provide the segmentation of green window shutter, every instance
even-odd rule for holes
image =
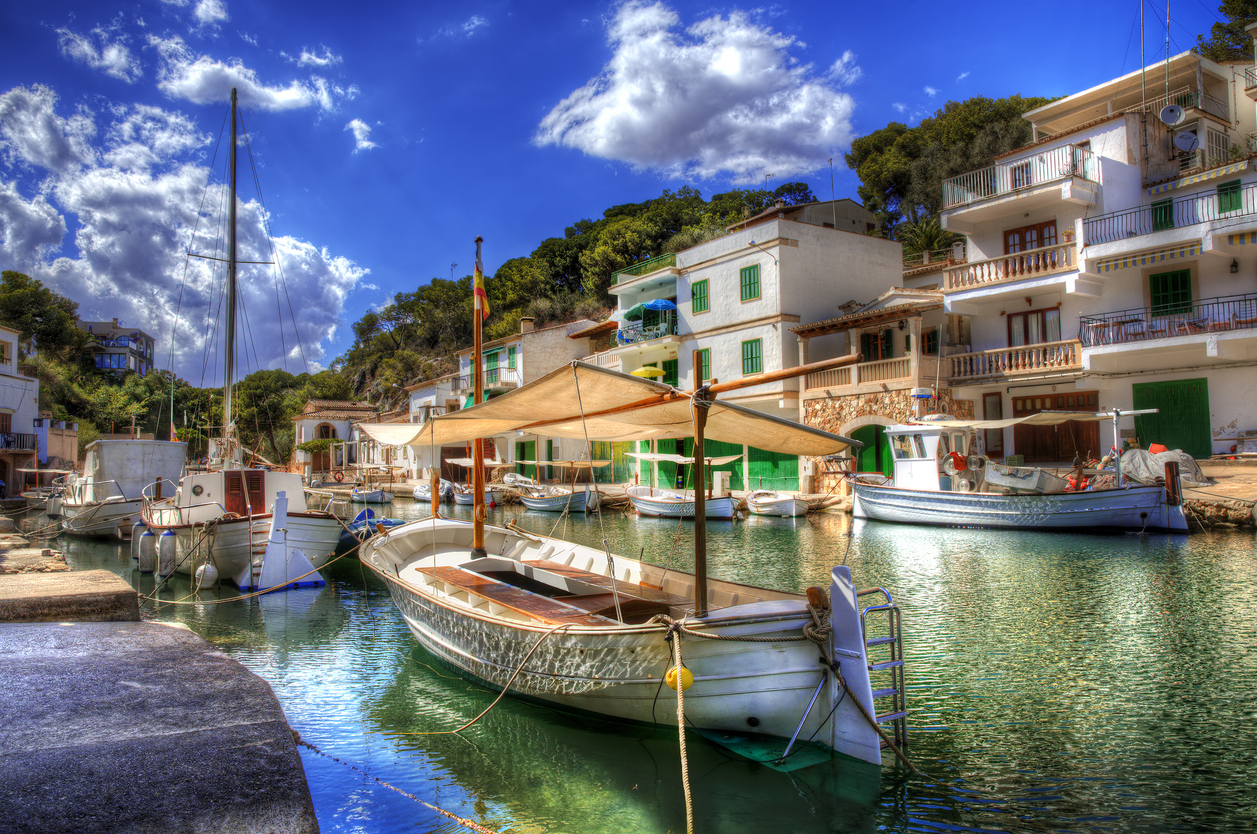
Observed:
[[[1242,204],[1241,193],[1241,180],[1236,180],[1218,185],[1217,190],[1219,215],[1239,210]]]
[[[672,386],[677,386],[679,383],[679,360],[675,359],[663,360],[661,367],[665,375],[661,377],[661,381]]]
[[[937,328],[927,332],[924,336],[924,353],[928,355],[937,355],[939,351],[939,331]]]
[[[700,350],[700,375],[702,380],[706,380],[711,378],[710,348],[708,348]]]
[[[880,347],[881,351],[879,359],[887,359],[892,358],[892,331],[888,329],[882,331],[880,335]]]
[[[905,354],[912,351],[912,337],[910,333],[905,335]]]
[[[872,348],[871,334],[867,333],[860,333],[860,354],[864,357],[864,361],[871,361],[875,358],[871,354]]]
[[[760,297],[759,275],[759,265],[755,264],[741,269],[740,274],[741,300],[746,301],[756,299]]]
[[[755,339],[742,342],[742,369],[743,375],[750,375],[762,372],[762,339]]]
[[[1174,226],[1172,199],[1165,199],[1152,203],[1151,207],[1152,213],[1152,225],[1154,231],[1158,231],[1173,228]]]
[[[507,348],[507,367],[510,369],[516,369],[516,348],[512,346]]]
[[[1152,314],[1158,316],[1180,313],[1189,313],[1193,310],[1190,270],[1180,270],[1172,272],[1149,275],[1149,285]]]
[[[696,313],[709,311],[708,279],[695,282],[692,286],[691,289],[692,313]]]

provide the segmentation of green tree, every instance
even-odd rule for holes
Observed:
[[[240,380],[235,389],[233,411],[240,439],[245,448],[258,449],[264,439],[269,443],[273,462],[282,464],[287,462],[287,452],[277,441],[277,433],[292,427],[289,393],[297,389],[297,377],[281,369],[259,370]]]
[[[1209,39],[1199,34],[1195,51],[1203,57],[1218,63],[1230,61],[1240,61],[1251,62],[1254,58],[1253,39],[1245,30],[1245,26],[1257,20],[1257,0],[1225,0],[1217,10],[1226,18],[1225,22],[1214,23],[1211,29]]]
[[[44,287],[41,282],[17,271],[7,270],[0,274],[0,322],[22,334],[18,350],[23,358],[37,348],[50,354],[63,357],[85,345],[87,336],[76,328],[78,304]]]

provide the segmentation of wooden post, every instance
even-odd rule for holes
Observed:
[[[482,439],[478,438],[473,443],[473,467],[472,488],[474,492],[473,499],[473,542],[472,555],[476,557],[486,556],[484,526],[486,512],[484,501],[484,463]],[[483,400],[483,377],[481,365],[483,308],[481,296],[474,292],[473,329],[474,404],[479,405]],[[482,280],[481,249],[482,237],[475,238],[476,249],[475,270],[477,284]]]
[[[434,466],[429,468],[430,495],[431,511],[434,518],[439,515],[439,506],[440,496],[439,491],[440,477],[440,473],[438,468]]]
[[[708,409],[707,404],[710,400],[708,391],[700,386],[694,395],[694,433],[695,489],[694,493],[695,531],[694,541],[695,555],[695,608],[696,616],[703,617],[707,612],[707,583],[705,510],[706,506],[705,485],[705,444],[704,435]],[[700,361],[699,352],[694,350],[694,357],[696,365]]]

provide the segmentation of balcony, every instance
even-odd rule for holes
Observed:
[[[4,432],[0,434],[0,451],[33,451],[37,449],[37,435],[30,433],[20,433]]]
[[[670,336],[678,335],[676,318],[674,314],[662,316],[656,323],[646,325],[642,322],[630,321],[622,322],[616,336],[617,344],[621,346],[646,342]]]
[[[804,383],[804,397],[811,398],[826,396],[846,396],[890,390],[901,390],[933,384],[938,375],[938,357],[912,355],[862,363],[824,370],[806,375]]]
[[[620,284],[628,281],[663,269],[676,267],[676,253],[668,253],[636,264],[614,273],[612,277],[612,284]]]
[[[1203,223],[1257,215],[1257,184],[1252,184],[1226,194],[1220,194],[1216,188],[1160,201],[1151,205],[1100,215],[1086,220],[1083,227],[1085,245],[1092,246],[1114,242]]]
[[[1169,309],[1172,305],[1124,310],[1080,317],[1080,329],[1083,346],[1092,348],[1211,333],[1257,330],[1257,293],[1210,298],[1185,304],[1179,309]]]
[[[948,293],[1019,281],[1027,279],[1077,271],[1075,243],[1070,241],[1054,245],[979,261],[975,261],[949,267],[945,270],[944,292]]]
[[[952,355],[945,358],[945,374],[951,381],[953,385],[995,379],[1027,378],[1082,370],[1082,345],[1077,339],[1005,348],[972,353]]]
[[[520,382],[519,370],[513,368],[484,368],[482,377],[484,390],[512,389],[519,386]],[[472,392],[474,385],[474,379],[470,375],[457,377],[453,383],[453,391],[460,396]]]
[[[1148,100],[1146,104],[1128,108],[1123,112],[1145,112],[1158,115],[1169,104],[1177,105],[1184,110],[1196,109],[1213,116],[1225,123],[1230,121],[1228,104],[1225,99],[1219,98],[1197,89],[1182,87],[1168,94]]]
[[[619,354],[611,351],[604,351],[599,353],[594,354],[584,357],[580,361],[600,367],[607,368],[618,371],[621,369],[621,359]]]
[[[1066,145],[1021,157],[943,181],[943,211],[952,211],[1004,196],[1015,196],[1030,192],[1041,186],[1075,180],[1081,180],[1094,185],[1099,182],[1099,168],[1097,158],[1087,149],[1071,145]],[[1094,194],[1094,188],[1087,189],[1089,194]]]

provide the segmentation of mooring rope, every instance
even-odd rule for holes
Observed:
[[[676,684],[677,702],[677,715],[682,781],[685,804],[687,834],[693,834],[693,818],[692,799],[686,742],[686,725],[684,713],[684,693],[685,685],[682,672],[681,630],[680,624],[675,624],[670,627],[666,637],[672,644],[674,659],[674,679]]]

